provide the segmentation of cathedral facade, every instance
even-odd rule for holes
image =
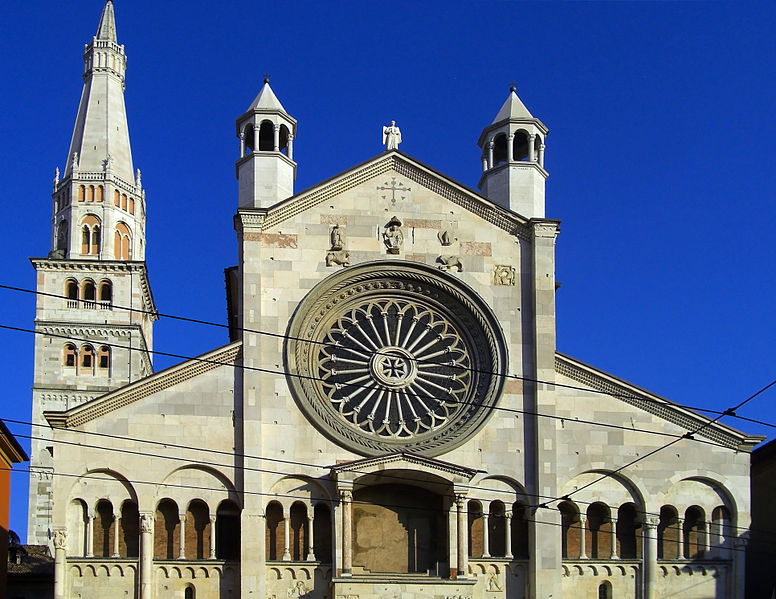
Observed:
[[[749,456],[760,441],[559,352],[555,342],[555,244],[560,222],[545,216],[545,150],[548,128],[523,105],[513,89],[479,139],[481,178],[476,192],[399,150],[400,132],[394,123],[384,129],[385,151],[302,192],[294,193],[296,122],[266,83],[236,124],[238,189],[234,220],[238,249],[237,266],[226,269],[230,343],[155,374],[149,357],[156,311],[145,266],[145,189],[133,165],[123,95],[126,54],[117,40],[113,3],[107,0],[96,35],[86,47],[84,87],[65,171],[54,180],[54,220],[48,257],[32,259],[38,282],[33,419],[47,431],[33,444],[28,543],[51,544],[55,557],[55,598],[151,598],[472,599],[573,597],[647,599],[670,596],[692,599],[743,598],[744,546],[749,519]]]

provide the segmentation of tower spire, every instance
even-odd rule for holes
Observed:
[[[96,39],[117,42],[114,8],[113,7],[113,0],[107,0],[99,23],[96,35]]]

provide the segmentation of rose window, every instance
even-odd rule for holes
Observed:
[[[495,319],[484,301],[454,278],[427,267],[392,261],[345,269],[323,281],[303,300],[292,322],[286,354],[290,387],[301,408],[325,434],[352,450],[369,455],[394,451],[411,451],[434,456],[464,441],[468,433],[476,431],[489,415],[503,385],[504,345]]]

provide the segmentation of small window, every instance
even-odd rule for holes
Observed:
[[[100,346],[98,354],[98,368],[102,369],[106,369],[110,368],[110,348],[107,346]]]
[[[80,185],[78,191],[78,201],[82,203],[85,199],[85,187],[84,185]]]
[[[187,599],[195,599],[195,590],[193,586],[189,586],[185,589],[185,593],[184,598]]]
[[[94,374],[94,349],[89,345],[84,345],[81,349],[80,362],[81,374]]]
[[[126,194],[122,194],[121,199],[121,206],[122,210],[127,210],[127,196]]]
[[[95,285],[93,281],[88,280],[84,282],[82,291],[83,291],[82,299],[86,301],[93,302],[95,301]]]
[[[90,185],[87,190],[87,202],[94,202],[95,196],[95,187],[92,185]]]
[[[104,186],[100,185],[97,188],[97,202],[103,202],[104,200]]]
[[[134,215],[135,211],[135,201],[134,199],[130,197],[129,200],[129,212]]]
[[[112,301],[112,285],[110,281],[101,281],[99,289],[99,302],[106,304],[110,304]]]
[[[68,279],[65,284],[65,295],[69,301],[78,301],[78,284],[76,280],[72,279]]]
[[[117,190],[115,190],[114,193],[114,205],[118,207],[119,205],[120,207],[120,192]]]
[[[65,345],[63,355],[63,365],[67,367],[72,367],[73,369],[76,365],[77,350],[75,345],[69,343]]]
[[[611,585],[607,580],[599,585],[598,590],[598,599],[612,599],[612,589]]]

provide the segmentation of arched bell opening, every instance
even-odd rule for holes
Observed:
[[[527,132],[521,130],[515,132],[513,143],[513,159],[516,161],[527,161],[529,154],[529,140]]]
[[[260,126],[259,133],[259,151],[273,151],[274,147],[274,125],[269,121],[263,121]]]
[[[493,141],[494,142],[493,155],[493,167],[507,162],[507,138],[505,134],[501,133],[496,136]]]

